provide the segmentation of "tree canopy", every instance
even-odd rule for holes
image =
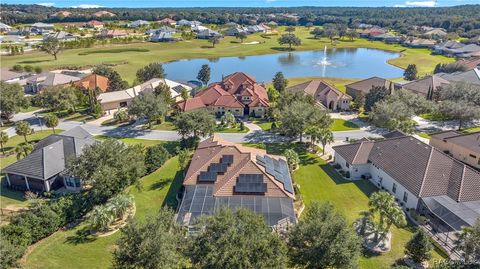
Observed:
[[[199,223],[200,233],[195,236],[191,236],[187,252],[193,265],[202,268],[283,268],[287,260],[285,243],[277,234],[273,233],[271,229],[266,223],[263,217],[254,213],[247,209],[240,209],[234,212],[227,208],[222,208],[213,215],[203,218]]]
[[[216,124],[215,119],[212,113],[204,108],[199,110],[184,112],[179,113],[175,118],[174,123],[178,133],[180,135],[184,138],[189,136],[196,137],[208,136],[213,134],[216,128]]]
[[[409,256],[415,263],[420,263],[429,260],[432,256],[430,252],[433,248],[433,246],[428,235],[420,228],[419,228],[405,246],[405,254]]]
[[[15,83],[16,84],[11,84],[0,81],[0,105],[3,118],[10,119],[13,115],[13,114],[17,113],[23,108],[28,107],[30,103],[26,97],[22,88],[19,84]]]
[[[40,46],[40,50],[41,50],[55,57],[53,58],[56,60],[57,60],[57,56],[59,52],[61,52],[64,48],[64,47],[63,43],[56,38],[52,37],[46,37],[42,42]]]
[[[78,106],[80,105],[81,101],[79,98],[79,94],[82,94],[78,88],[61,85],[48,87],[44,89],[34,97],[33,102],[38,105],[49,110],[54,111],[60,111],[64,110],[71,111],[75,111]]]
[[[116,91],[125,89],[129,86],[127,81],[122,80],[122,79],[118,72],[116,71],[112,68],[105,65],[97,65],[99,66],[94,67],[92,71],[93,74],[95,74],[103,76],[108,78],[108,86],[107,91]]]
[[[289,46],[289,50],[292,50],[292,46],[300,46],[301,44],[302,43],[300,38],[293,34],[284,34],[278,39],[278,43],[281,45],[287,45]]]
[[[203,83],[205,85],[207,85],[210,79],[211,74],[211,70],[208,64],[204,64],[199,71],[197,77],[197,79]]]
[[[277,72],[274,77],[272,82],[275,89],[276,90],[280,93],[284,92],[285,91],[288,84],[288,81],[284,76],[282,72]]]
[[[169,109],[169,103],[163,99],[163,96],[157,95],[153,93],[142,93],[134,98],[129,106],[128,111],[129,114],[140,118],[144,117],[147,120],[149,128],[151,128],[154,121],[163,121],[165,116]]]
[[[357,263],[361,248],[360,241],[356,234],[348,224],[344,216],[335,211],[333,205],[329,203],[321,204],[314,202],[308,206],[299,222],[293,227],[288,236],[288,252],[293,267],[308,268],[354,268]]]
[[[139,69],[136,74],[138,81],[142,82],[142,83],[154,78],[163,78],[165,77],[165,73],[162,64],[157,62],[155,62],[147,65]]]
[[[444,87],[440,91],[439,111],[444,114],[453,119],[458,120],[460,129],[462,128],[464,123],[476,119],[480,119],[480,86],[462,82],[452,83]]]

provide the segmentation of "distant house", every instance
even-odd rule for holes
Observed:
[[[206,27],[201,25],[196,25],[191,27],[191,31],[197,33],[207,30],[208,30],[210,29]]]
[[[368,38],[378,36],[383,35],[387,33],[387,30],[386,30],[382,28],[377,27],[373,27],[364,30],[360,32],[360,36],[364,38]]]
[[[84,26],[89,28],[102,29],[104,27],[104,23],[100,21],[94,20],[90,20],[92,21],[88,21]]]
[[[265,33],[266,31],[266,30],[263,26],[259,25],[254,25],[252,26],[248,26],[247,28],[247,32],[251,34],[256,33]]]
[[[146,26],[150,24],[148,21],[142,20],[137,20],[132,22],[126,25],[131,28],[136,28]]]
[[[444,29],[440,28],[435,28],[430,30],[429,30],[422,34],[426,36],[440,37],[444,37],[448,34]]]
[[[477,169],[480,169],[480,132],[470,133],[465,134],[457,131],[445,131],[433,134],[432,133],[429,143],[430,145],[462,162],[467,164]]]
[[[192,89],[190,86],[181,83],[166,79],[154,78],[146,82],[131,88],[125,90],[108,92],[101,93],[97,98],[102,108],[102,110],[108,114],[112,114],[120,109],[128,107],[131,103],[134,98],[140,94],[144,92],[153,92],[155,88],[161,84],[166,84],[170,89],[171,97],[176,100],[180,100],[180,95],[183,89],[185,89],[190,93]]]
[[[6,33],[12,31],[13,28],[10,26],[6,24],[0,22],[0,33]]]
[[[246,28],[244,27],[233,27],[235,28],[230,28],[226,30],[225,31],[225,35],[228,36],[237,36],[241,33],[248,33]]]
[[[303,83],[287,88],[287,91],[294,93],[301,92],[314,97],[317,102],[323,107],[332,110],[349,110],[349,105],[352,98],[349,96],[343,93],[331,85],[321,80],[312,80],[307,82]]]
[[[151,36],[149,40],[152,42],[167,42],[174,41],[177,39],[171,34],[173,33],[158,31],[151,35]]]
[[[237,72],[223,78],[222,82],[217,82],[212,84],[206,89],[199,92],[192,98],[183,101],[177,102],[176,107],[182,111],[191,111],[202,108],[207,108],[212,110],[218,116],[224,115],[228,111],[238,118],[247,115],[258,117],[264,117],[269,104],[268,95],[264,86],[257,83],[254,77],[241,72]]]
[[[387,34],[375,35],[370,35],[369,38],[371,40],[382,41],[388,44],[397,44],[401,43],[403,38],[400,36],[396,36],[392,34],[386,33]]]
[[[460,59],[460,60],[456,62],[465,66],[470,70],[475,69],[479,69],[480,71],[480,57],[471,57],[473,58],[465,59]]]
[[[292,180],[286,159],[282,156],[267,154],[266,150],[247,147],[225,141],[214,135],[200,143],[194,153],[183,181],[183,195],[175,218],[178,225],[190,227],[195,225],[200,217],[213,214],[222,207],[227,207],[235,210],[239,208],[247,208],[264,217],[267,224],[275,230],[284,230],[290,225],[297,223],[294,207],[295,193]]]
[[[411,39],[407,38],[402,44],[405,46],[415,48],[432,48],[436,45],[436,41],[432,39],[423,39],[415,38]]]
[[[52,15],[52,16],[57,17],[68,17],[72,15],[72,13],[68,11],[59,11],[53,14]]]
[[[99,12],[95,12],[93,15],[93,16],[98,17],[113,17],[117,15],[111,12],[105,11],[98,11]]]
[[[446,80],[452,83],[453,82],[464,82],[473,84],[478,85],[480,85],[480,68],[473,68],[473,69],[463,72],[457,72],[449,74],[450,73],[440,73],[436,74],[436,75],[441,77]]]
[[[48,72],[39,74],[26,78],[24,86],[26,92],[33,93],[37,93],[47,87],[68,84],[80,80],[79,77],[63,74],[61,73]]]
[[[433,52],[437,54],[442,54],[448,56],[452,56],[461,58],[476,57],[480,57],[480,46],[475,44],[468,44],[468,45],[455,41],[448,41],[441,44],[437,45],[433,48]]]
[[[54,29],[54,25],[52,24],[48,24],[40,22],[38,22],[31,25],[32,28],[37,29],[43,32],[45,32],[50,31]]]
[[[351,180],[367,179],[372,183],[393,195],[404,209],[415,210],[421,214],[425,214],[429,220],[429,225],[435,233],[445,233],[441,236],[448,236],[447,232],[461,230],[463,226],[471,226],[480,215],[480,175],[478,171],[435,148],[410,136],[401,136],[377,141],[362,141],[350,144],[333,147],[335,163],[339,165],[343,171],[348,171]]]
[[[15,83],[32,75],[31,73],[25,72],[16,72],[12,71],[7,68],[0,68],[0,81],[6,82],[9,83]]]
[[[420,79],[407,83],[402,86],[402,89],[407,90],[420,95],[430,100],[432,99],[434,93],[447,85],[451,83],[443,78],[437,75],[430,75]]]
[[[81,179],[67,176],[64,172],[67,170],[67,162],[71,159],[78,157],[86,146],[95,143],[95,139],[85,130],[79,126],[59,134],[53,134],[38,142],[31,153],[24,158],[6,167],[2,171],[6,176],[7,185],[17,190],[39,192],[46,192],[64,187],[67,189],[80,190],[82,185]]]
[[[172,25],[176,25],[176,21],[170,18],[165,18],[163,19],[158,21],[158,23],[163,24]]]
[[[58,32],[51,33],[49,34],[44,36],[43,40],[49,39],[52,38],[61,41],[71,41],[76,39],[76,37],[69,33],[64,31],[60,31]]]
[[[178,27],[179,26],[186,26],[193,27],[201,25],[202,23],[198,21],[190,21],[183,19],[177,22]]]
[[[98,90],[101,92],[106,92],[107,90],[109,81],[108,78],[100,75],[95,74],[91,74],[79,80],[74,82],[73,84],[77,86],[81,89],[87,91],[87,90],[91,91]]]
[[[98,37],[103,38],[122,38],[128,36],[128,34],[125,30],[119,29],[111,29],[113,30],[106,29],[102,29]]]
[[[360,93],[364,95],[368,94],[373,87],[382,87],[386,88],[389,92],[391,92],[400,88],[401,87],[397,85],[393,82],[383,78],[377,77],[373,77],[359,81],[346,85],[346,93],[351,96],[355,101]]]
[[[196,38],[201,39],[209,39],[215,37],[222,37],[222,35],[216,31],[210,29],[206,29],[206,30],[201,31],[197,33]]]

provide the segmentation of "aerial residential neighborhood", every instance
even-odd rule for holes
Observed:
[[[0,6],[0,268],[310,268],[461,269],[480,268],[480,4],[476,1],[306,1],[302,0],[233,2],[223,1],[86,2],[61,0],[51,3],[5,0]]]

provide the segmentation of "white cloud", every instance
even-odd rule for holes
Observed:
[[[265,2],[269,3],[274,2],[276,2],[276,0],[265,0]]]
[[[394,7],[406,7],[406,5],[401,4],[398,4],[394,5]]]
[[[406,7],[407,6],[420,7],[435,7],[436,5],[436,1],[409,1],[405,2]]]
[[[37,5],[46,6],[46,7],[50,7],[54,6],[55,3],[49,2],[45,3],[37,3]]]
[[[72,8],[82,8],[86,9],[91,8],[99,8],[104,6],[92,4],[82,4],[77,6],[72,6]]]

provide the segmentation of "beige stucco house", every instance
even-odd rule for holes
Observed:
[[[302,92],[309,95],[313,96],[318,103],[322,106],[330,110],[349,110],[350,102],[352,98],[346,94],[345,94],[333,86],[321,80],[313,80],[303,83],[287,88],[287,90],[293,93]]]
[[[458,160],[478,169],[480,169],[480,132],[465,134],[455,131],[446,131],[432,134],[431,136],[429,144],[437,149],[446,153]]]

